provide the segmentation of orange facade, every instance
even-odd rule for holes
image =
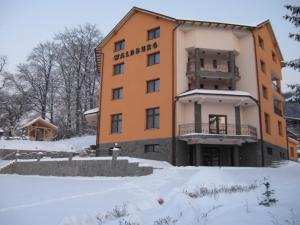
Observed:
[[[295,140],[291,138],[288,138],[288,145],[289,155],[289,159],[292,160],[297,161],[298,159],[298,153],[297,151],[298,147],[298,143],[299,145],[298,141]]]
[[[280,83],[282,75],[281,74],[281,65],[282,57],[276,42],[275,38],[272,33],[272,29],[269,23],[267,23],[260,26],[253,31],[255,41],[257,72],[259,91],[260,111],[262,130],[262,140],[272,144],[287,149],[286,124],[283,114],[283,97],[281,94],[281,88]],[[279,101],[277,113],[275,113],[274,106],[274,99]],[[275,84],[275,80],[277,80],[276,86]],[[274,84],[271,83],[273,79]]]
[[[101,124],[99,132],[99,141],[101,144],[106,143],[148,139],[170,137],[172,136],[172,106],[173,98],[172,93],[173,81],[172,58],[173,45],[172,40],[173,30],[176,25],[174,21],[151,15],[142,12],[136,11],[117,29],[116,29],[108,41],[101,44],[97,49],[95,54],[100,55],[102,52],[101,61],[101,68],[97,68],[102,73],[100,101],[101,106],[99,124]],[[160,116],[159,129],[146,129],[146,109],[155,107],[159,107],[160,111]],[[111,129],[111,115],[122,113],[122,133],[112,134]],[[146,93],[147,81],[160,78],[160,92]],[[156,52],[160,52],[160,63],[155,65],[147,66],[147,55]],[[147,31],[156,27],[160,27],[160,37],[151,40],[147,40]],[[112,100],[112,89],[123,87],[123,98],[116,100]],[[114,65],[120,63],[124,63],[124,73],[117,75],[112,74]],[[125,49],[118,51],[114,51],[115,43],[121,40],[125,40]],[[124,53],[124,58],[115,59],[114,55]],[[134,50],[140,47],[140,51],[131,55],[131,50]],[[142,51],[142,46],[146,46],[145,51]],[[150,44],[152,46],[150,50],[147,47]],[[128,55],[126,58],[126,51]]]

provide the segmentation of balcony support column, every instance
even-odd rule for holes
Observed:
[[[239,166],[239,147],[238,146],[234,146],[233,149],[233,166]]]
[[[195,73],[196,87],[197,89],[200,88],[200,67],[201,69],[200,59],[201,55],[200,57],[201,52],[200,54],[200,50],[201,49],[197,48],[195,50]]]
[[[236,131],[236,135],[241,135],[241,128],[240,113],[240,106],[235,106],[235,122],[236,126],[235,124],[236,128],[235,126]]]
[[[201,166],[203,162],[202,161],[202,157],[203,159],[202,154],[202,149],[200,144],[196,144],[195,149],[195,154],[196,152],[195,157],[196,155],[195,160],[195,165],[197,166]]]
[[[228,64],[228,71],[231,77],[230,82],[231,89],[234,90],[236,89],[236,85],[235,74],[236,73],[235,68],[235,58],[234,53],[235,52],[231,51],[227,54],[229,54],[228,61],[229,59]]]
[[[198,102],[195,102],[194,105],[194,113],[195,129],[195,133],[202,133],[201,120],[202,122],[201,113],[201,104],[198,104]]]

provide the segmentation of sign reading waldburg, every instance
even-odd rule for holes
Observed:
[[[156,49],[158,47],[158,43],[156,42],[154,42],[154,43],[146,45],[133,49],[129,51],[124,52],[117,54],[116,53],[113,57],[113,60],[116,60],[131,56],[135,55],[136,54],[140,54],[138,53],[143,52],[150,51],[152,49]]]

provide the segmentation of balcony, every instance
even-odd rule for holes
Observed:
[[[179,139],[188,142],[188,144],[193,144],[197,143],[206,144],[235,144],[239,145],[246,142],[257,142],[257,129],[250,125],[243,124],[238,126],[235,124],[221,124],[217,127],[211,125],[207,123],[190,123],[186,124],[179,125]]]

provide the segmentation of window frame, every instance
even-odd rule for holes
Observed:
[[[159,146],[161,145],[157,144],[148,144],[144,145],[144,153],[159,153],[160,151]],[[150,147],[150,151],[149,149]]]
[[[268,90],[266,86],[264,85],[262,85],[262,89],[263,97],[266,99],[268,99]]]
[[[258,39],[259,47],[264,50],[264,41],[262,37],[260,36],[258,36]]]
[[[112,100],[118,100],[123,99],[123,87],[119,87],[117,88],[113,88],[112,91]],[[115,92],[117,92],[116,96],[115,97]]]
[[[260,70],[264,73],[266,73],[266,64],[261,58],[260,60]]]
[[[150,108],[146,109],[146,130],[157,129],[161,128],[160,127],[160,107],[152,107],[154,108]],[[157,110],[159,111],[156,111]]]
[[[160,92],[160,79],[158,78],[156,79],[154,79],[146,81],[146,93],[151,93]],[[152,89],[150,88],[151,86],[149,85],[153,84]]]
[[[147,39],[148,41],[151,40],[155,39],[160,38],[160,27],[157,27],[147,30]],[[153,32],[153,37],[150,37],[150,33],[151,35]],[[158,34],[157,32],[158,30]]]
[[[269,114],[265,112],[264,115],[265,128],[265,132],[268,134],[271,134],[271,130],[270,115]]]
[[[272,58],[273,62],[277,63],[277,57],[275,52],[273,51],[271,51]]]
[[[147,66],[151,66],[155,65],[160,64],[160,52],[158,51],[159,52],[155,52],[153,53],[147,54]],[[151,65],[150,61],[150,57],[154,56],[152,57],[154,57],[154,61]],[[158,59],[157,61],[157,54],[159,58]]]
[[[114,52],[120,51],[125,49],[125,39],[121,39],[123,40],[116,41],[114,44]],[[120,43],[120,48],[118,48],[118,47]]]
[[[122,123],[123,117],[122,113],[118,113],[116,114],[112,114],[111,117],[111,134],[118,134],[122,133]]]
[[[116,75],[114,76],[124,74],[124,70],[125,66],[124,62],[122,62],[120,63],[114,64],[113,67],[113,75]],[[119,67],[120,65],[120,67],[118,70],[115,68]]]
[[[278,132],[279,136],[281,136],[282,138],[283,134],[283,125],[281,121],[278,121]]]

